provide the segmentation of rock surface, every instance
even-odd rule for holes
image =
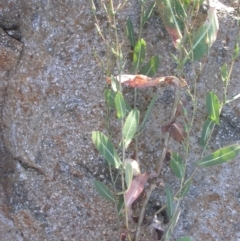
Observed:
[[[11,37],[3,31],[4,30],[0,28],[0,71],[6,71],[10,70],[15,66],[16,66],[19,60],[22,49],[22,43],[15,39]]]
[[[91,131],[104,129],[104,109],[103,90],[105,86],[105,79],[101,67],[95,62],[94,51],[106,61],[105,47],[95,29],[89,0],[50,1],[46,0],[12,1],[5,0],[0,3],[0,25],[8,34],[13,33],[24,46],[20,57],[20,47],[17,56],[13,56],[14,61],[19,57],[17,65],[9,60],[7,67],[2,68],[0,88],[1,126],[0,169],[1,173],[0,198],[0,240],[7,241],[24,240],[35,241],[82,241],[95,240],[112,241],[119,240],[115,211],[113,206],[96,194],[93,182],[95,178],[109,181],[104,161],[98,154],[91,143]],[[239,164],[235,161],[230,164],[210,169],[199,170],[190,194],[181,206],[184,211],[175,235],[177,237],[189,234],[195,240],[240,240],[239,195]],[[199,153],[198,140],[201,127],[205,117],[205,95],[207,91],[213,90],[220,95],[222,86],[219,82],[219,67],[225,62],[229,63],[237,29],[233,6],[227,2],[219,6],[220,28],[219,37],[213,48],[210,59],[198,84],[199,106],[202,112],[197,113],[196,135],[191,142],[191,147],[194,151],[190,159],[194,161]],[[143,170],[149,171],[160,154],[158,150],[161,143],[161,132],[158,123],[167,123],[167,114],[159,115],[159,107],[168,113],[170,108],[171,89],[161,90],[159,100],[140,143],[141,150],[140,155]],[[165,75],[173,75],[174,62],[168,52],[174,51],[171,41],[159,20],[159,16],[155,13],[148,26],[143,32],[148,44],[148,55],[158,54],[162,62],[158,72]],[[240,104],[239,100],[224,109],[222,124],[216,133],[212,146],[217,147],[239,140],[239,122]],[[133,18],[134,26],[138,25],[139,7],[133,0],[126,5],[122,16],[118,16],[119,23],[124,24],[128,15]],[[240,92],[239,73],[240,69],[238,57],[228,93],[233,96]],[[151,97],[151,91],[145,91],[139,99],[139,106],[143,109],[147,99]],[[163,171],[166,182],[172,177],[167,166]],[[163,189],[153,195],[156,201],[164,197]],[[107,19],[101,18],[101,25],[107,27]],[[188,68],[189,80],[193,76],[189,64]],[[13,46],[21,46],[14,40]],[[144,237],[144,241],[150,240],[149,237]],[[11,57],[12,51],[5,57]],[[177,145],[172,141],[171,146]]]

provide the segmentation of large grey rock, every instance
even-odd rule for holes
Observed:
[[[1,162],[1,190],[0,223],[0,240],[10,240],[51,241],[67,240],[76,241],[101,240],[112,241],[119,240],[114,207],[96,194],[93,184],[94,178],[101,178],[109,184],[108,177],[104,162],[91,143],[91,131],[104,129],[104,109],[103,90],[105,82],[101,68],[96,63],[92,54],[95,50],[106,61],[104,45],[95,30],[89,0],[76,1],[72,0],[63,1],[29,0],[17,5],[16,13],[21,13],[11,22],[9,17],[1,21],[9,31],[14,25],[18,26],[24,48],[17,66],[7,73],[1,73],[0,104],[2,109],[1,124],[2,141]],[[222,167],[199,171],[189,196],[183,204],[183,212],[177,232],[177,236],[189,234],[197,240],[231,240],[237,240],[239,223],[239,192],[235,184],[239,182],[239,165],[234,162],[225,169]],[[152,171],[161,153],[161,135],[160,124],[169,121],[171,89],[161,90],[159,100],[146,129],[146,135],[139,137],[141,165],[143,170]],[[191,148],[194,150],[189,159],[193,162],[200,153],[198,142],[199,133],[205,117],[205,93],[213,89],[218,93],[222,93],[218,77],[214,76],[219,70],[218,62],[223,63],[228,60],[227,56],[219,57],[218,53],[223,49],[222,42],[227,33],[223,26],[219,35],[220,39],[213,48],[214,53],[209,62],[201,80],[197,84],[200,110],[197,114],[196,123],[192,131],[197,134],[191,138]],[[172,75],[175,64],[168,52],[174,51],[171,41],[164,28],[159,22],[159,17],[156,13],[142,34],[147,38],[148,48],[148,55],[159,54],[161,59],[161,66],[158,72],[162,75]],[[131,15],[135,27],[138,22],[138,4],[130,0],[123,15],[118,16],[120,26],[124,26],[127,16]],[[229,93],[239,92],[240,87],[238,82],[239,68],[235,68],[233,76],[233,81]],[[139,106],[143,111],[147,99],[151,99],[152,92],[143,90],[139,96]],[[172,181],[172,176],[165,164],[163,171],[165,181]],[[164,190],[157,189],[154,198],[160,201],[164,196]],[[192,76],[191,65],[187,65],[188,79],[190,85]],[[106,19],[101,18],[101,23],[105,31],[108,26]],[[217,233],[219,227],[229,229],[224,233]],[[181,146],[171,141],[171,148],[177,148]],[[220,146],[222,142],[218,139],[212,145]],[[230,212],[231,220],[222,221]],[[11,13],[4,8],[4,17]],[[206,218],[214,221],[211,225],[206,222]],[[149,236],[145,235],[143,240],[150,240]],[[238,103],[233,114],[239,110]],[[14,1],[4,1],[5,5]],[[191,103],[188,107],[191,112]],[[231,45],[234,39],[230,39]],[[212,182],[216,185],[215,189]]]
[[[9,208],[11,212],[10,216],[15,227],[21,233],[24,240],[101,240],[113,240],[112,236],[116,232],[114,218],[114,208],[95,193],[93,182],[95,175],[105,167],[103,162],[94,150],[90,140],[91,131],[98,128],[102,121],[102,107],[101,92],[105,84],[95,80],[100,71],[91,55],[94,45],[99,45],[99,39],[94,30],[94,26],[91,16],[89,1],[70,1],[59,3],[52,1],[28,1],[22,10],[20,30],[24,49],[20,60],[15,70],[9,73],[7,88],[4,89],[4,104],[2,120],[4,146],[14,160],[15,168],[12,172],[12,180],[9,184],[7,195]]]
[[[7,34],[4,32],[2,28],[0,28],[0,71],[7,71],[11,69],[15,66],[16,66],[19,60],[22,49],[22,43],[15,39],[11,37]]]

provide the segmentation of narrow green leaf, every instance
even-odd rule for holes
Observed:
[[[171,219],[167,229],[164,235],[165,239],[163,240],[167,240],[170,239],[171,236],[174,228],[176,225],[178,221],[181,211],[182,210],[178,209],[174,212],[172,219]]]
[[[239,45],[238,41],[235,45],[233,57],[235,60],[239,55]]]
[[[101,196],[107,200],[110,201],[116,202],[116,200],[113,194],[112,193],[105,184],[99,181],[95,180],[94,181],[94,185],[97,191],[100,195]]]
[[[157,56],[153,56],[150,60],[148,64],[147,64],[141,68],[140,73],[141,74],[151,77],[157,72],[159,64],[159,57]]]
[[[125,169],[125,179],[127,186],[127,190],[130,186],[132,181],[133,173],[132,165],[129,163],[127,163]]]
[[[106,103],[109,108],[110,108],[110,107],[115,109],[115,100],[116,92],[112,91],[114,90],[109,89],[105,89],[104,94]]]
[[[195,34],[194,33],[191,41],[190,41],[192,46],[190,51],[188,53],[188,58],[189,58],[194,61],[199,59],[208,52],[212,45],[215,41],[217,36],[217,34],[219,27],[218,19],[216,14],[216,10],[214,7],[210,7],[208,11],[208,15],[206,20],[203,24]]]
[[[134,30],[132,22],[130,18],[128,18],[127,23],[127,36],[131,45],[133,48],[135,47],[135,43]]]
[[[169,218],[171,219],[173,214],[173,197],[172,192],[170,187],[166,187],[165,189],[166,193],[167,203],[167,213]]]
[[[115,98],[115,102],[117,113],[117,117],[121,119],[125,117],[126,111],[126,107],[124,99],[122,93],[118,91]]]
[[[134,48],[133,59],[133,72],[136,73],[138,72],[143,63],[145,58],[146,42],[142,39],[140,40],[139,40],[136,44]]]
[[[155,103],[157,99],[157,96],[159,95],[155,94],[154,95],[151,101],[145,114],[144,118],[140,127],[139,132],[140,132],[144,129],[148,119],[149,119],[151,113]]]
[[[225,163],[236,157],[240,151],[240,146],[239,144],[235,144],[230,146],[222,148],[207,156],[198,161],[197,164],[199,166],[207,167],[219,164]]]
[[[129,114],[131,112],[132,108],[130,104],[125,100],[126,110],[126,114]]]
[[[208,140],[209,139],[214,127],[214,123],[209,117],[205,122],[203,126],[202,133],[200,141],[201,146],[204,148]]]
[[[137,130],[139,121],[139,112],[135,107],[129,114],[127,117],[123,127],[124,145],[125,148],[127,148],[135,134]]]
[[[156,2],[160,12],[161,17],[166,28],[168,32],[172,39],[173,43],[176,48],[180,48],[180,45],[178,45],[182,38],[182,34],[184,29],[184,23],[186,19],[187,16],[186,11],[186,5],[179,0],[157,0]]]
[[[144,12],[143,23],[144,25],[149,19],[152,13],[156,3],[154,1],[149,7],[145,13]]]
[[[206,103],[207,109],[209,116],[213,122],[214,120],[214,122],[219,125],[220,124],[219,121],[219,117],[220,103],[218,97],[214,94],[215,93],[211,91],[211,92],[208,93],[206,99]]]
[[[174,152],[171,155],[170,163],[170,167],[173,172],[177,177],[181,179],[184,175],[184,165],[182,159],[179,155],[178,153]]]
[[[116,92],[117,92],[119,88],[118,87],[119,83],[118,82],[112,74],[111,76],[111,86],[113,91]]]
[[[179,199],[185,197],[189,191],[191,186],[192,180],[190,179],[186,182],[185,182],[180,193],[178,197]]]
[[[221,71],[221,78],[224,83],[225,88],[227,85],[228,75],[227,64],[226,63],[222,66]]]
[[[98,131],[93,131],[92,134],[92,141],[96,148],[103,156],[109,164],[118,169],[120,167],[121,163],[120,159],[112,143],[111,142],[105,135]]]
[[[178,241],[191,241],[191,238],[188,236],[184,236],[186,237],[183,237],[179,239],[176,240]]]
[[[118,216],[120,216],[122,212],[121,211],[123,210],[124,206],[124,195],[120,195],[119,197],[117,206]]]

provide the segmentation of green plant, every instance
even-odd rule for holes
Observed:
[[[197,26],[196,21],[198,10],[204,0],[159,0],[147,7],[145,0],[139,0],[141,10],[139,32],[137,39],[135,34],[132,21],[129,17],[126,24],[127,37],[133,50],[132,75],[123,75],[124,65],[124,56],[119,39],[116,16],[123,8],[126,1],[114,8],[113,0],[102,3],[110,24],[109,36],[113,36],[113,42],[105,38],[97,17],[94,2],[92,2],[93,10],[96,21],[96,28],[112,55],[109,59],[115,58],[117,67],[117,76],[111,75],[108,79],[110,87],[105,89],[104,95],[106,103],[107,116],[106,121],[106,135],[99,131],[92,131],[92,141],[96,148],[106,161],[109,168],[113,192],[103,183],[95,180],[94,184],[99,194],[107,200],[115,204],[118,220],[121,219],[122,210],[124,210],[125,228],[120,229],[120,236],[126,236],[128,240],[132,240],[133,235],[130,231],[129,222],[131,215],[131,205],[141,193],[151,174],[147,173],[141,174],[138,162],[138,139],[145,127],[157,98],[157,93],[153,96],[145,113],[140,113],[137,107],[138,88],[146,88],[150,86],[160,86],[164,84],[170,84],[175,86],[175,98],[169,123],[162,128],[166,133],[161,157],[155,169],[156,174],[149,186],[134,234],[136,241],[140,241],[140,232],[147,204],[152,192],[155,188],[166,156],[170,137],[181,143],[184,154],[183,156],[173,150],[170,157],[170,167],[173,173],[179,180],[179,188],[175,193],[170,186],[165,185],[166,204],[154,214],[156,215],[165,209],[170,220],[160,240],[169,240],[178,221],[181,211],[179,207],[180,202],[187,194],[190,189],[194,175],[198,167],[207,167],[227,162],[234,158],[240,151],[240,144],[235,144],[221,148],[209,154],[204,153],[209,152],[208,145],[215,126],[220,124],[220,114],[224,105],[238,98],[240,94],[231,99],[227,98],[227,89],[235,61],[239,54],[239,35],[237,39],[230,68],[225,63],[221,70],[221,77],[224,84],[222,102],[213,91],[209,92],[206,97],[206,107],[208,116],[203,126],[201,140],[202,152],[199,160],[194,160],[196,164],[192,173],[187,173],[187,168],[189,164],[190,138],[194,124],[197,106],[196,83],[203,70],[209,50],[216,39],[218,28],[218,20],[214,7],[209,8],[206,21]],[[177,64],[176,71],[176,76],[167,76],[152,78],[157,72],[160,61],[158,56],[153,56],[146,64],[145,55],[147,44],[142,37],[143,26],[147,23],[155,6],[157,5],[164,24],[178,53],[172,56]],[[199,66],[200,71],[196,71],[191,91],[184,80],[184,65],[188,62],[193,62],[201,59],[203,64]],[[193,107],[192,113],[188,113],[181,102],[179,93],[184,86],[185,90],[192,99]],[[110,113],[113,109],[120,123],[120,135],[113,138],[110,128]],[[131,106],[124,96],[123,88],[126,85],[134,88],[134,100]],[[126,151],[132,142],[135,142],[135,160],[126,158]],[[177,113],[180,105],[182,108],[183,124],[177,122]],[[156,219],[153,228],[163,231],[162,227]],[[177,241],[188,241],[190,237],[183,237]],[[110,66],[106,66],[106,74],[110,75]],[[121,190],[116,186],[120,179]],[[115,177],[113,173],[114,168],[117,172]]]

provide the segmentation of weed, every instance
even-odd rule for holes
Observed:
[[[209,50],[216,39],[219,26],[215,8],[210,6],[205,20],[199,23],[198,18],[199,8],[203,4],[203,0],[186,1],[182,0],[159,0],[149,5],[144,0],[140,0],[140,24],[137,39],[130,17],[126,22],[126,32],[130,46],[133,50],[132,63],[132,74],[123,74],[126,60],[122,51],[123,42],[120,43],[117,20],[117,16],[126,6],[126,0],[114,7],[113,0],[102,1],[102,5],[109,22],[109,29],[108,38],[104,36],[104,32],[101,27],[96,14],[97,11],[93,1],[92,8],[96,22],[96,29],[112,55],[106,68],[107,80],[109,87],[105,89],[104,95],[106,103],[106,123],[107,135],[99,131],[92,131],[92,139],[93,143],[108,165],[112,184],[112,191],[102,182],[95,180],[94,184],[98,193],[107,200],[115,204],[118,221],[125,220],[125,227],[120,228],[120,240],[140,240],[141,227],[145,217],[145,211],[153,190],[160,185],[164,186],[166,202],[152,217],[151,225],[155,231],[155,240],[169,240],[181,214],[180,202],[189,192],[197,167],[208,167],[228,162],[237,156],[240,151],[240,144],[233,144],[219,149],[211,153],[208,147],[215,126],[220,124],[220,115],[224,105],[240,97],[240,93],[229,100],[227,93],[227,89],[236,58],[239,56],[239,35],[237,39],[230,67],[224,64],[221,69],[221,78],[223,82],[223,101],[220,100],[213,90],[206,94],[206,108],[208,116],[202,128],[200,143],[202,150],[199,160],[190,160],[195,163],[195,169],[190,173],[186,172],[189,164],[190,144],[190,139],[195,122],[197,106],[196,84],[205,66]],[[144,173],[140,172],[138,138],[142,135],[157,99],[157,92],[153,95],[145,113],[140,113],[137,107],[138,89],[154,86],[160,88],[166,85],[173,85],[175,97],[169,122],[161,128],[165,134],[162,155],[154,168],[154,172]],[[176,63],[175,76],[166,76],[154,77],[157,73],[159,62],[159,56],[152,56],[147,62],[145,56],[147,44],[142,37],[143,27],[149,20],[153,11],[157,5],[160,15],[167,31],[171,37],[173,44],[177,51],[177,55],[171,54]],[[179,189],[174,192],[172,187],[166,183],[160,183],[159,179],[164,161],[167,155],[170,161],[169,165],[173,174],[179,181]],[[147,182],[149,183],[136,226],[129,221],[134,219],[132,212],[132,205],[142,193]],[[185,73],[184,66],[189,62],[196,63],[201,60],[197,70],[197,64],[193,64],[194,72],[194,82],[190,85],[185,79]],[[180,91],[185,91],[190,97],[193,107],[192,114],[187,111],[180,97]],[[113,136],[114,128],[110,124],[110,114],[114,111],[120,124],[119,135]],[[123,92],[124,86],[134,87],[133,104],[129,104]],[[169,142],[171,138],[181,144],[181,152],[169,151]],[[168,220],[168,225],[159,221],[157,215],[163,211]],[[126,153],[130,148],[134,148],[134,155],[131,159],[126,157]],[[117,75],[111,75],[112,62],[116,63]],[[191,237],[182,237],[177,241],[189,241]],[[183,122],[178,121],[179,114],[182,118]],[[119,190],[119,181],[122,185]]]

